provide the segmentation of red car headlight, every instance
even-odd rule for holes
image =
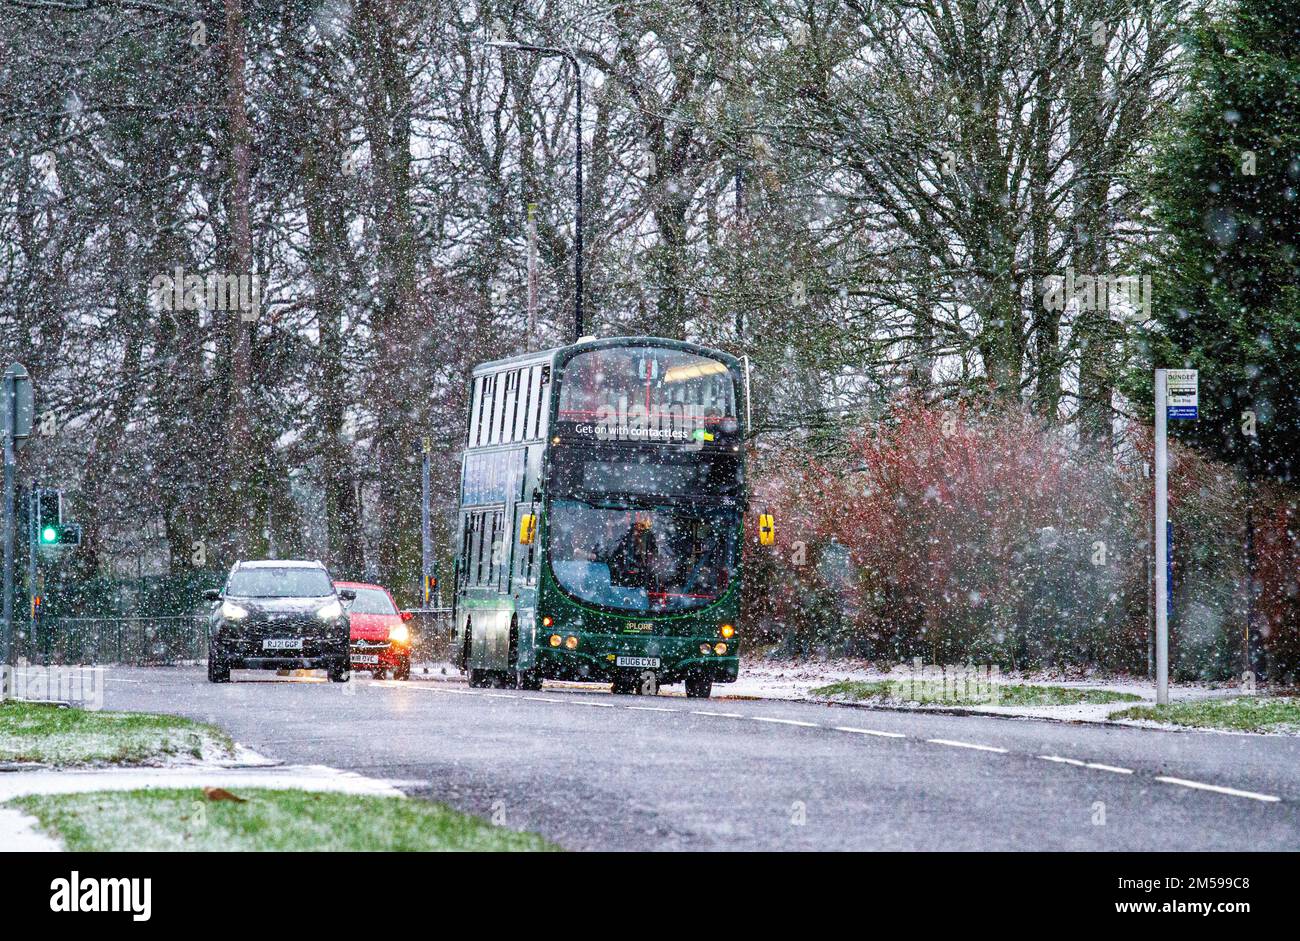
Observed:
[[[405,644],[409,643],[410,637],[410,633],[405,624],[400,624],[390,628],[388,632],[388,637],[391,643]]]

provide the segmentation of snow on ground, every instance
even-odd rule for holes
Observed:
[[[0,850],[7,852],[57,852],[62,850],[61,843],[37,831],[38,820],[18,810],[0,806]]]
[[[4,807],[4,802],[20,796],[148,789],[221,787],[237,793],[240,788],[288,789],[333,792],[369,796],[405,796],[395,783],[321,765],[281,765],[237,743],[235,759],[221,763],[193,763],[127,768],[55,769],[44,768],[0,773],[0,851],[60,851],[60,843],[36,831],[37,821],[15,809]]]
[[[715,695],[755,698],[824,701],[811,694],[813,689],[844,680],[867,682],[908,679],[914,675],[906,668],[883,671],[869,662],[845,659],[832,661],[812,660],[801,661],[766,658],[743,662],[737,683],[714,687]],[[1042,672],[1001,674],[999,681],[1005,683],[1049,685],[1075,689],[1105,690],[1141,696],[1142,701],[1050,706],[999,705],[955,706],[942,703],[919,705],[891,704],[891,708],[966,712],[1073,721],[1106,721],[1111,713],[1128,707],[1155,703],[1154,684],[1142,678],[1114,677],[1103,679],[1068,679]],[[1224,698],[1242,694],[1237,688],[1200,684],[1170,685],[1170,699],[1174,702],[1207,698]]]
[[[740,676],[734,684],[714,684],[713,696],[725,698],[775,699],[797,701],[828,701],[812,695],[812,689],[845,680],[866,682],[907,679],[912,675],[906,667],[887,672],[868,661],[848,659],[799,661],[773,658],[747,659],[742,656]],[[1002,674],[999,678],[1002,683],[1040,684],[1080,689],[1100,689],[1141,696],[1142,701],[1054,706],[999,705],[953,706],[941,703],[922,705],[890,704],[889,708],[970,712],[1073,721],[1106,721],[1110,713],[1133,706],[1155,703],[1154,684],[1140,677],[1110,677],[1103,679],[1068,679],[1042,672]],[[1237,688],[1199,684],[1179,684],[1170,686],[1171,702],[1240,695]],[[413,665],[412,680],[465,682],[459,669],[447,662]],[[670,695],[681,687],[667,687],[664,692]],[[547,682],[551,686],[583,685]],[[1157,727],[1168,727],[1152,723],[1140,723]]]
[[[221,787],[237,792],[238,788],[298,789],[376,796],[403,796],[394,783],[320,765],[230,768],[210,767],[153,767],[75,770],[46,769],[0,774],[0,803],[16,797],[37,794],[81,793],[106,790]]]

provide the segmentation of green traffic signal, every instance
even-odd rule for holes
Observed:
[[[59,533],[57,528],[53,526],[45,526],[41,532],[41,540],[43,543],[52,544],[57,542],[59,537]]]

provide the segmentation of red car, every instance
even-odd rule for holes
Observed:
[[[400,612],[386,588],[378,585],[348,582],[335,582],[336,589],[350,589],[356,592],[355,601],[349,606],[350,622],[351,667],[353,671],[370,671],[375,678],[383,678],[390,669],[395,680],[409,680],[411,636],[406,622],[413,616],[408,612]]]

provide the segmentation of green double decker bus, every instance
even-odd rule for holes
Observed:
[[[714,682],[734,682],[738,673],[742,530],[747,503],[743,416],[747,409],[746,373],[739,359],[685,342],[646,337],[593,340],[480,365],[474,369],[462,464],[452,652],[471,685],[539,689],[544,678],[612,683],[615,692],[656,693],[660,685],[683,682],[690,697],[709,697]]]

